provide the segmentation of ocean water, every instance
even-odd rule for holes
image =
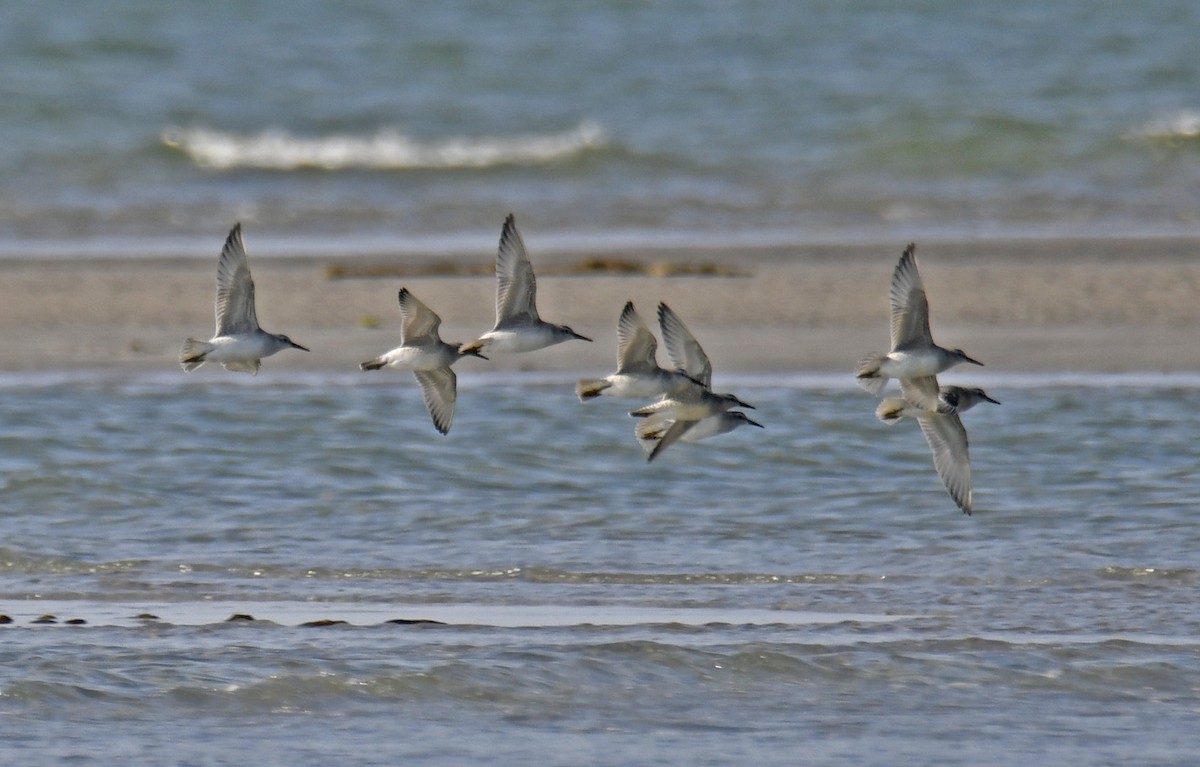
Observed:
[[[1191,763],[1200,747],[1200,611],[1196,611],[1200,383],[1193,377],[973,377],[1004,404],[969,411],[977,512],[958,513],[938,481],[917,427],[875,422],[872,400],[841,377],[726,378],[716,384],[749,400],[766,429],[742,429],[698,445],[677,445],[647,465],[621,401],[577,402],[569,380],[530,375],[462,375],[457,418],[449,437],[436,435],[410,376],[276,375],[266,370],[257,379],[204,370],[194,375],[10,375],[0,378],[0,611],[13,619],[0,630],[0,739],[12,763],[258,765],[379,764],[802,764],[1174,765]]]
[[[755,404],[765,430],[744,429],[700,445],[678,445],[647,466],[620,402],[577,403],[567,379],[464,375],[452,435],[436,435],[409,376],[273,375],[74,373],[0,376],[0,614],[0,737],[6,761],[29,764],[755,764],[1189,764],[1200,749],[1200,611],[1196,611],[1200,381],[1192,377],[977,377],[1004,405],[969,412],[977,515],[962,516],[943,491],[917,428],[875,422],[872,401],[840,376],[718,379]],[[493,251],[501,220],[512,210],[546,247],[775,244],[944,237],[1200,234],[1200,6],[1186,2],[818,2],[341,2],[47,2],[0,4],[0,257],[105,254],[210,256],[235,219],[253,232],[256,254]]]
[[[85,253],[207,254],[234,220],[245,221],[262,253],[490,249],[505,213],[515,211],[546,240],[570,248],[609,243],[745,243],[1013,235],[1195,234],[1200,231],[1200,5],[1182,0],[1152,0],[1136,6],[1082,0],[989,2],[770,0],[535,2],[501,4],[463,0],[426,4],[365,0],[341,3],[246,0],[184,4],[137,0],[82,4],[51,0],[0,6],[0,254]]]

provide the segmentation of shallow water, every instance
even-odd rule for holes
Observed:
[[[545,241],[575,246],[623,241],[704,244],[984,236],[1196,233],[1200,228],[1200,99],[1200,6],[1186,2],[1145,2],[1137,9],[1078,0],[973,3],[762,0],[498,4],[464,0],[421,6],[373,0],[344,4],[258,0],[180,4],[135,0],[83,5],[50,0],[0,7],[0,63],[9,79],[0,103],[0,253],[83,252],[209,253],[234,220],[245,221],[260,253],[493,247],[503,216],[512,210]]]
[[[699,445],[678,445],[647,466],[621,402],[578,403],[567,380],[463,375],[454,429],[445,439],[432,430],[415,385],[401,374],[381,383],[341,375],[235,377],[205,370],[191,377],[149,375],[130,379],[11,375],[0,382],[1,611],[12,617],[0,656],[0,734],[12,759],[45,763],[178,761],[199,764],[437,763],[664,764],[793,763],[1180,764],[1197,752],[1193,723],[1200,704],[1200,614],[1195,609],[1199,382],[1189,379],[1105,378],[1084,386],[1048,378],[977,378],[1004,406],[975,408],[964,417],[971,434],[977,513],[964,517],[942,491],[916,426],[878,424],[871,399],[834,378],[745,378],[716,382],[753,403],[766,430],[743,429]],[[347,622],[320,628],[300,625],[320,618]],[[49,612],[58,624],[32,623]]]

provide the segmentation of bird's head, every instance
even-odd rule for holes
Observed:
[[[578,333],[566,325],[559,325],[558,328],[575,339],[591,342],[594,340]]]
[[[282,334],[278,334],[273,337],[286,347],[294,348],[305,351],[310,351],[310,349],[299,344],[291,340],[288,336]]]
[[[729,403],[729,407],[741,407],[749,409],[756,409],[754,406],[741,400],[736,396],[732,394],[719,394],[719,398],[725,402]]]
[[[983,363],[969,356],[961,349],[954,349],[952,353],[959,362],[964,362],[980,366],[983,366]]]
[[[765,428],[762,424],[749,418],[746,414],[740,411],[733,410],[728,412],[728,416],[735,421],[736,421],[738,426],[743,424],[753,426],[760,428]]]
[[[945,411],[939,406],[939,412],[960,412],[967,410],[981,402],[989,402],[997,405],[1002,404],[988,395],[983,389],[976,387],[947,386],[940,392],[939,399],[949,408]]]

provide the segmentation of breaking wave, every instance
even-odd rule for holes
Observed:
[[[605,145],[603,129],[594,122],[584,121],[571,130],[546,134],[527,134],[508,137],[455,137],[431,141],[419,141],[395,130],[382,130],[370,136],[334,135],[310,138],[296,136],[278,128],[247,135],[202,128],[168,128],[161,136],[162,143],[187,155],[200,168],[220,170],[243,168],[282,170],[313,168],[329,170],[352,169],[445,169],[537,164],[559,160]]]
[[[1160,116],[1149,121],[1134,132],[1135,136],[1154,139],[1173,138],[1186,138],[1191,139],[1200,138],[1200,111],[1183,110],[1177,112]]]

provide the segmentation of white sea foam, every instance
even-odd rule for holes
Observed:
[[[381,130],[370,136],[336,135],[309,137],[296,136],[282,129],[271,129],[252,134],[239,134],[204,128],[167,128],[160,138],[165,145],[183,152],[199,167],[218,170],[245,168],[284,170],[311,168],[334,170],[353,168],[380,169],[442,169],[534,164],[559,160],[605,144],[602,126],[585,120],[573,129],[556,133],[508,136],[454,137],[430,141],[416,140],[396,130]]]
[[[1176,112],[1159,116],[1147,122],[1135,131],[1133,135],[1144,138],[1200,138],[1200,111],[1190,110],[1182,110]]]

